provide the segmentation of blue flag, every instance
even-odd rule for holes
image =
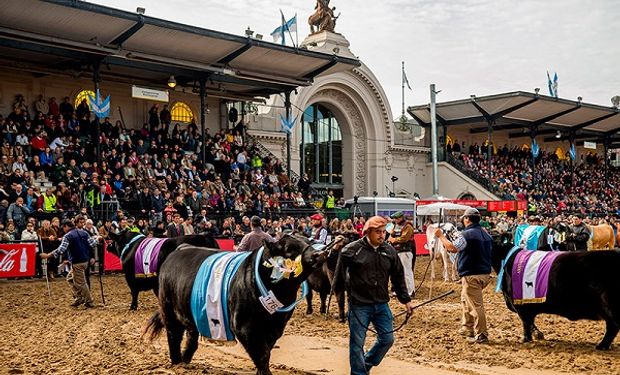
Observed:
[[[280,114],[280,119],[282,130],[288,134],[291,134],[296,121],[296,117],[292,119],[286,119],[281,115]]]
[[[572,161],[576,159],[576,150],[574,142],[573,144],[572,142],[569,151],[569,155]]]
[[[91,111],[100,119],[102,119],[109,116],[110,112],[110,98],[109,94],[105,99],[102,99],[99,90],[96,91],[96,98],[89,94],[89,102]]]
[[[558,97],[558,78],[557,73],[558,72],[554,73],[554,77],[552,81],[548,71],[547,72],[549,95],[556,98]]]
[[[281,44],[285,45],[285,33],[297,32],[297,14],[287,22],[281,10],[281,14],[282,22],[281,26],[277,27],[271,34],[275,42],[279,42],[277,41],[280,40]]]
[[[539,156],[540,152],[540,148],[535,139],[532,141],[531,149],[533,157],[536,158]]]

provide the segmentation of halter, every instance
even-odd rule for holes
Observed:
[[[140,239],[146,237],[142,234],[139,234],[139,235],[133,238],[126,244],[121,252],[120,257],[120,259],[122,259],[125,252],[130,246],[131,244]]]
[[[256,283],[261,295],[261,303],[265,304],[266,303],[276,303],[276,305],[282,306],[281,304],[271,290],[267,290],[260,276],[259,271],[259,266],[262,260],[262,256],[264,251],[264,247],[262,247],[258,250],[254,268]],[[284,312],[290,312],[305,298],[308,293],[308,288],[307,281],[302,282],[302,296],[298,299],[288,306],[284,307],[278,307],[272,310],[272,312],[265,306],[268,312],[272,313],[275,312],[283,313]],[[308,245],[302,250],[302,254],[307,249],[312,246]]]
[[[503,279],[505,268],[506,265],[511,256],[516,252],[521,249],[520,247],[515,245],[509,252],[505,258],[502,261],[499,273],[497,278],[495,292],[497,293],[501,291]]]

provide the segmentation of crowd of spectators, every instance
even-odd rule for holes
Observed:
[[[216,230],[223,234],[235,230],[247,216],[255,214],[278,223],[293,211],[298,217],[316,212],[310,182],[305,175],[297,182],[290,181],[281,160],[262,156],[244,135],[244,125],[240,122],[232,129],[218,130],[211,134],[208,129],[204,140],[206,153],[203,161],[201,135],[195,123],[173,123],[168,105],[153,105],[148,113],[148,122],[137,129],[126,127],[120,120],[112,123],[108,117],[98,122],[84,99],[75,109],[69,96],[57,103],[56,98],[39,96],[35,102],[28,103],[23,95],[16,95],[10,115],[0,118],[0,233],[13,233],[11,237],[19,240],[29,218],[35,218],[38,229],[42,220],[74,216],[79,212],[101,223],[118,215],[115,209],[110,212],[106,202],[118,201],[126,217],[144,225],[146,231],[156,231],[169,225],[177,217],[195,230]],[[51,187],[40,186],[42,181],[51,181]],[[101,151],[100,158],[96,155],[97,145]]]
[[[472,172],[488,182],[487,186],[500,198],[506,200],[528,200],[528,213],[549,216],[574,213],[599,216],[610,214],[617,214],[620,209],[620,200],[616,192],[620,184],[620,170],[611,166],[606,167],[602,156],[592,153],[582,154],[574,163],[568,158],[560,158],[557,154],[541,150],[535,161],[534,169],[531,149],[516,147],[510,148],[506,145],[496,150],[492,158],[492,168],[490,173],[486,146],[474,144],[467,148],[463,145],[450,146],[448,151],[468,172]],[[605,174],[606,168],[608,177],[606,181]]]

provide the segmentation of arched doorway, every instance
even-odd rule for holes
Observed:
[[[327,107],[320,103],[313,103],[306,108],[302,115],[299,138],[300,162],[300,170],[302,174],[307,174],[314,187],[320,191],[330,189],[334,190],[336,196],[342,196],[343,182],[343,138],[341,129],[335,114]]]

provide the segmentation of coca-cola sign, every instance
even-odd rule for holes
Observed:
[[[25,277],[33,277],[35,274],[35,268],[37,252],[37,243],[2,243],[0,246],[0,278]]]

